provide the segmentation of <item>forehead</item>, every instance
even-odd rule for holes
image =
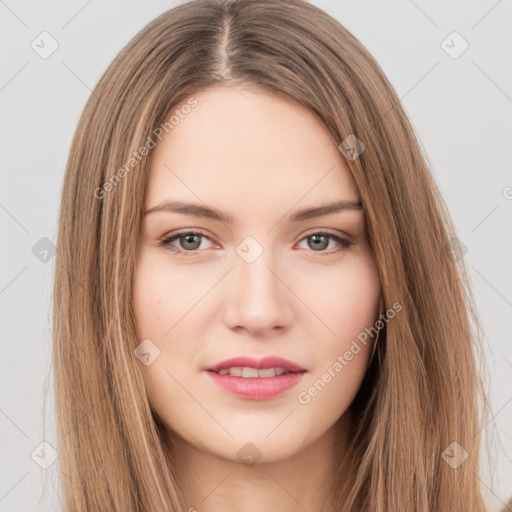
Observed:
[[[236,206],[261,203],[291,206],[303,197],[307,197],[308,203],[335,199],[359,200],[358,190],[337,144],[314,114],[297,104],[254,90],[224,87],[206,90],[193,96],[198,104],[180,115],[179,120],[168,133],[164,133],[154,150],[147,191],[146,208],[169,197],[182,200],[200,200],[211,205],[228,206],[232,210],[237,210]],[[243,200],[235,204],[234,199]],[[180,110],[179,104],[173,111]]]

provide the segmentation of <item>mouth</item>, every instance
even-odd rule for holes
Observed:
[[[221,375],[228,375],[234,377],[240,377],[249,379],[260,378],[272,378],[291,373],[302,373],[300,372],[296,372],[280,367],[264,368],[260,369],[249,367],[229,367],[217,371],[213,370],[208,370]]]
[[[218,388],[229,395],[247,400],[269,400],[277,397],[298,384],[302,379],[307,370],[297,371],[293,371],[280,367],[262,368],[258,369],[251,367],[231,367],[218,370],[209,370],[205,371],[212,383]]]
[[[205,370],[217,372],[221,374],[247,378],[266,377],[274,377],[293,372],[303,372],[307,370],[296,363],[284,358],[276,356],[268,356],[261,359],[245,356],[241,356],[223,361],[215,365],[205,368]]]
[[[241,356],[227,360],[205,369],[205,373],[216,386],[230,395],[250,400],[267,400],[278,396],[299,383],[306,371],[303,367],[285,358],[274,356],[269,356],[261,359],[245,356]]]

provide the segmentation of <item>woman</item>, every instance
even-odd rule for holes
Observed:
[[[63,494],[67,511],[229,510],[432,511],[487,511],[479,485],[479,448],[487,403],[476,362],[481,356],[480,328],[453,225],[398,97],[375,60],[352,34],[321,10],[305,2],[197,0],[172,9],[151,22],[120,52],[92,93],[76,131],[67,167],[61,205],[54,302],[54,363]]]

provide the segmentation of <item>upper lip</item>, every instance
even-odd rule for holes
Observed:
[[[250,357],[237,357],[223,361],[215,365],[206,368],[207,371],[218,371],[223,369],[235,367],[248,367],[257,369],[276,368],[283,368],[291,372],[302,372],[306,370],[296,363],[280,357],[274,356],[269,356],[261,359],[257,359]]]

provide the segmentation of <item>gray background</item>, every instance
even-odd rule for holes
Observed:
[[[1,45],[0,98],[2,109],[0,215],[3,260],[0,266],[1,355],[0,362],[0,461],[0,511],[56,511],[57,462],[43,470],[34,460],[51,461],[51,448],[40,458],[42,440],[56,446],[55,436],[51,364],[51,299],[54,265],[50,242],[55,242],[57,216],[62,180],[71,138],[84,105],[98,79],[119,50],[152,18],[181,2],[161,1],[31,1],[0,0]],[[339,20],[371,51],[394,85],[428,155],[437,182],[453,216],[460,240],[467,248],[466,258],[479,310],[486,333],[487,382],[495,418],[484,429],[494,450],[495,483],[485,473],[481,479],[493,511],[512,495],[512,320],[512,284],[511,259],[512,181],[510,149],[512,128],[511,1],[419,1],[405,0],[356,2],[327,0],[312,2]],[[45,60],[30,46],[34,40],[43,51],[40,34],[45,30],[59,43],[56,51]],[[456,30],[470,46],[459,57],[452,58],[464,42],[450,35]],[[50,39],[45,39],[44,49],[50,49]]]

